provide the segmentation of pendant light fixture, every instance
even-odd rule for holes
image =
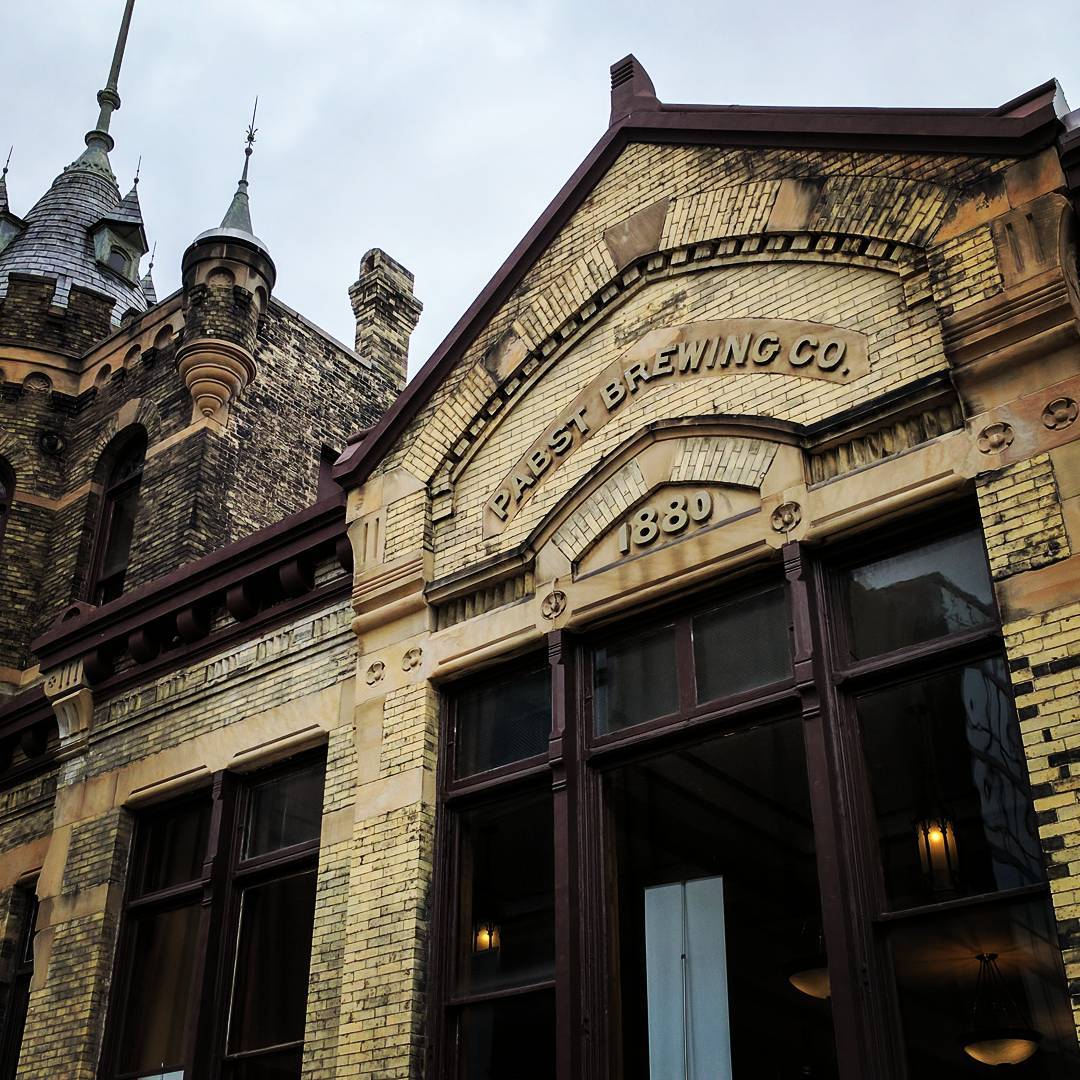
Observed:
[[[823,931],[819,928],[816,933],[812,933],[809,925],[805,925],[802,936],[809,946],[805,952],[788,964],[786,973],[789,983],[801,993],[819,1000],[828,1000],[831,996],[831,985],[827,957],[825,952]]]
[[[971,1024],[963,1050],[975,1061],[992,1066],[1021,1064],[1037,1052],[1041,1036],[1033,1027],[1027,1013],[1012,995],[998,965],[996,953],[981,953],[976,957],[980,964],[971,1016]]]

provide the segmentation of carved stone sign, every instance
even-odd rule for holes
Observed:
[[[555,472],[569,456],[607,422],[650,389],[684,379],[733,375],[751,371],[847,383],[869,372],[866,337],[858,332],[826,325],[780,319],[762,320],[747,319],[690,323],[649,332],[592,380],[541,434],[486,503],[484,535],[498,535],[546,478]]]

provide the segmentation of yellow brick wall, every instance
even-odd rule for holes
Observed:
[[[1067,975],[1072,993],[1074,1015],[1080,1031],[1080,601],[1009,622],[1004,627],[1007,651],[1033,793]]]
[[[585,474],[646,423],[656,418],[717,413],[754,414],[809,424],[947,367],[936,314],[931,303],[907,308],[898,276],[866,268],[818,263],[757,263],[723,270],[686,275],[648,287],[596,329],[532,388],[467,466],[457,486],[454,516],[434,525],[435,577],[451,574],[476,560],[517,545]],[[497,540],[484,542],[481,533],[482,512],[487,499],[556,414],[618,354],[617,340],[638,340],[648,329],[652,311],[662,308],[664,324],[724,318],[788,318],[835,324],[867,334],[871,373],[846,385],[750,371],[644,389],[600,431],[568,455],[561,468],[547,479]]]
[[[1044,453],[994,472],[981,475],[976,482],[993,577],[999,579],[1066,558],[1072,554],[1050,455]]]
[[[487,351],[512,327],[531,349],[560,326],[586,296],[605,287],[615,270],[602,239],[603,231],[661,198],[672,198],[661,246],[761,231],[775,202],[780,180],[813,178],[822,183],[823,198],[808,229],[881,237],[927,246],[950,212],[960,186],[1008,167],[1013,161],[942,155],[859,154],[829,151],[755,150],[632,144],[623,153],[536,263],[512,297],[485,327],[456,368],[384,462],[383,471],[403,465],[425,480],[460,429],[455,416],[487,378],[477,367]],[[1001,287],[988,228],[947,242],[932,269],[943,300],[959,310]]]

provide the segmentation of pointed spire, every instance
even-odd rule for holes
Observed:
[[[256,96],[252,119],[246,133],[245,159],[241,178],[230,205],[221,223],[221,227],[235,229],[251,234],[252,228],[247,190],[249,165],[257,130],[254,125],[257,111],[258,98]]]
[[[120,108],[121,100],[118,91],[118,80],[127,40],[135,0],[126,0],[125,7],[106,85],[97,95],[99,114],[96,125],[85,137],[87,148],[78,161],[108,168],[107,153],[113,149],[114,142],[109,132],[112,113]]]
[[[156,290],[152,278],[152,272],[156,255],[156,241],[152,249],[148,266],[146,272],[140,280],[140,286],[149,306],[152,306],[157,303]]]
[[[109,220],[141,226],[143,222],[138,194],[139,174],[141,167],[141,155],[132,187],[128,193],[121,201],[117,209],[107,216]]]
[[[0,174],[0,213],[4,213],[9,212],[9,206],[6,182],[6,177],[9,170],[10,162],[13,150],[13,145],[9,150],[5,163]]]

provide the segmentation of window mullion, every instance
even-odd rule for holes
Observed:
[[[231,876],[236,818],[236,782],[228,773],[217,773],[214,778],[212,793],[212,808],[204,873],[202,934],[203,940],[198,962],[201,968],[194,983],[204,991],[199,996],[190,1028],[195,1037],[192,1053],[193,1075],[213,1078],[219,1075],[225,1036],[227,977],[227,962],[232,956],[232,949],[222,947],[225,943],[225,925],[231,897]]]
[[[822,577],[798,541],[784,546],[784,565],[791,597],[795,679],[802,701],[803,726],[822,904],[822,920],[830,971],[837,1052],[843,1080],[872,1076],[887,1080],[903,1076],[891,1013],[891,985],[880,969],[867,902],[874,889],[873,869],[858,840],[865,831],[856,826],[864,816],[851,749],[841,735],[842,717],[829,671],[827,605],[824,601]]]
[[[548,758],[552,776],[553,815],[555,864],[554,869],[556,1015],[556,1074],[559,1080],[575,1080],[580,1074],[579,1063],[581,1059],[580,988],[580,892],[578,877],[579,778],[577,772],[574,649],[568,634],[555,630],[547,636],[551,679],[552,724]]]

